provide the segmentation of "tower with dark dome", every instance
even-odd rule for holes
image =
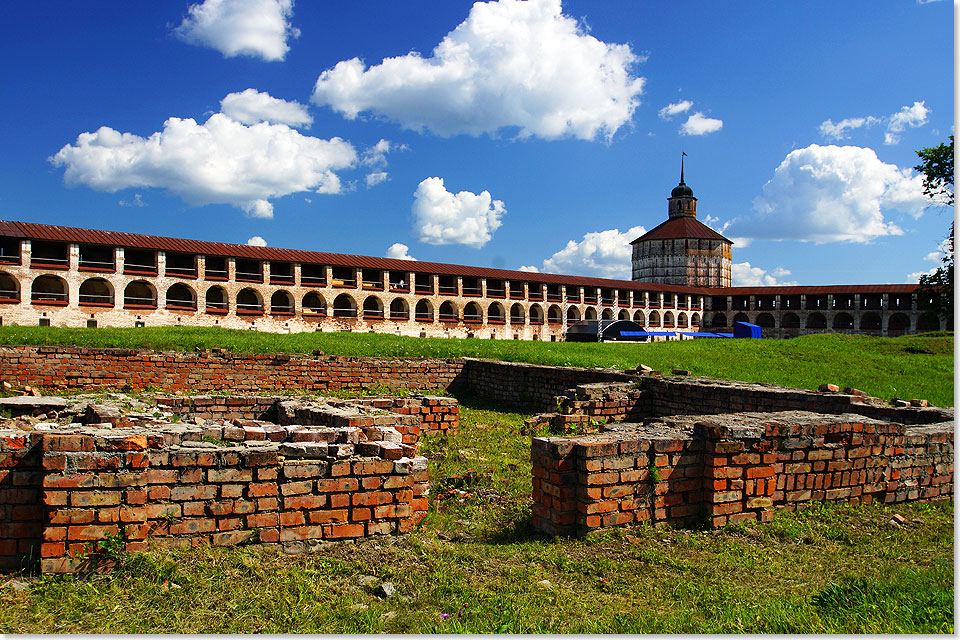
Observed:
[[[668,201],[668,219],[632,242],[632,280],[646,282],[703,287],[731,287],[731,275],[732,242],[697,219],[697,199],[684,179],[683,161],[681,158],[681,173],[680,182],[672,191]]]

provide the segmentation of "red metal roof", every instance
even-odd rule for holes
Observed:
[[[145,235],[121,232],[96,230],[13,221],[0,221],[0,235],[41,240],[115,246],[274,261],[283,261],[446,275],[487,278],[618,289],[679,292],[706,296],[710,291],[704,288],[567,275],[527,272],[449,264],[280,248],[243,245]]]
[[[640,241],[653,240],[676,239],[701,239],[718,240],[732,244],[731,241],[691,216],[679,216],[681,217],[670,218],[656,227],[630,243],[633,244]]]
[[[843,285],[813,286],[791,285],[785,286],[706,288],[545,273],[537,273],[449,264],[280,248],[262,247],[79,228],[0,220],[0,236],[125,247],[262,260],[283,261],[458,276],[488,278],[642,291],[664,291],[703,295],[767,295],[855,293],[912,293],[918,288],[916,284]],[[686,232],[681,236],[659,236],[664,237],[698,237],[727,240],[692,217],[670,219],[638,239],[655,239],[650,235],[670,224],[682,222],[691,230],[700,229],[711,235],[698,236]]]

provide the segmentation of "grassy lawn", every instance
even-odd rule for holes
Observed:
[[[430,513],[420,528],[407,536],[337,544],[300,556],[256,547],[229,549],[204,547],[183,551],[159,548],[127,558],[119,572],[93,578],[17,576],[0,584],[0,632],[199,633],[480,633],[484,632],[619,633],[953,633],[953,502],[893,507],[816,506],[802,513],[780,513],[771,524],[728,527],[717,531],[637,528],[596,533],[582,540],[540,538],[529,528],[529,436],[521,434],[523,415],[494,412],[465,398],[459,434],[425,441],[433,485]],[[397,595],[383,600],[373,592],[381,580],[393,582]],[[900,528],[888,522],[895,512],[909,521]]]
[[[877,397],[923,398],[938,406],[954,406],[954,341],[952,333],[886,338],[832,334],[811,335],[787,340],[740,340],[708,339],[639,344],[562,343],[468,339],[414,338],[381,334],[340,332],[281,334],[213,328],[195,328],[85,329],[0,326],[0,344],[58,344],[187,351],[220,347],[234,352],[253,353],[287,352],[308,353],[319,349],[330,355],[420,357],[473,357],[564,366],[633,368],[642,363],[667,372],[673,368],[689,369],[694,375],[813,389],[825,382],[858,388]]]

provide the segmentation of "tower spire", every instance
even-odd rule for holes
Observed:
[[[685,184],[684,177],[684,163],[683,158],[688,155],[686,153],[682,151],[681,160],[681,175],[680,184]]]

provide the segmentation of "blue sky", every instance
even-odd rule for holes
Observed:
[[[455,0],[345,3],[268,0],[67,3],[38,1],[7,5],[0,35],[7,88],[0,102],[4,154],[0,155],[0,218],[240,243],[257,238],[271,246],[599,276],[629,278],[629,241],[666,219],[666,197],[678,181],[680,152],[686,151],[686,179],[699,199],[699,218],[734,240],[734,284],[899,283],[937,266],[936,252],[954,212],[931,204],[919,193],[915,149],[940,143],[953,131],[953,6],[946,1],[665,2],[545,0],[472,4]]]

